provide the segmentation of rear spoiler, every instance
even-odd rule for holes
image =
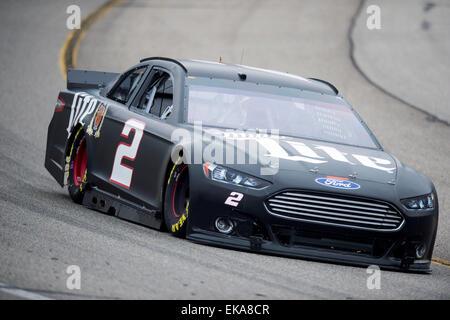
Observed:
[[[71,90],[88,89],[99,89],[104,87],[110,82],[120,75],[119,73],[114,73],[97,71],[93,71],[73,69],[69,69],[67,73],[67,89]]]

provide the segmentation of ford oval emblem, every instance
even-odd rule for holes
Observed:
[[[316,183],[329,187],[341,189],[359,189],[360,185],[356,183],[350,181],[332,178],[318,178],[314,180]]]

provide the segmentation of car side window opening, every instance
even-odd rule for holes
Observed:
[[[136,89],[139,82],[146,71],[146,67],[142,67],[131,72],[123,79],[119,85],[114,88],[112,92],[108,96],[109,98],[124,104],[128,102],[128,101]]]
[[[173,82],[169,74],[161,70],[157,70],[150,74],[151,79],[147,89],[146,89],[135,107],[141,110],[145,113],[148,113],[162,119],[169,117],[173,109]]]
[[[161,108],[160,117],[163,119],[169,117],[173,109],[173,83],[170,77],[164,82],[164,93],[161,104]]]

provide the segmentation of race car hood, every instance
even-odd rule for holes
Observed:
[[[223,165],[258,176],[269,181],[274,181],[280,178],[302,172],[312,173],[325,177],[334,177],[346,179],[355,179],[385,184],[395,184],[397,176],[397,162],[390,154],[378,149],[372,149],[298,138],[282,136],[276,138],[269,136],[258,136],[241,138],[235,136],[231,137],[224,133],[222,156]],[[208,144],[211,140],[204,142],[203,154],[204,160],[218,163],[221,160],[217,158],[217,147],[213,148]],[[227,151],[235,149],[234,162],[227,158]],[[245,163],[239,162],[238,153],[245,154]]]
[[[369,195],[392,199],[398,198],[402,199],[426,194],[436,191],[430,179],[411,168],[403,164],[394,156],[380,149],[374,149],[286,136],[255,135],[250,137],[216,129],[212,134],[208,128],[192,135],[187,139],[188,143],[180,143],[185,151],[191,150],[189,163],[201,164],[207,162],[214,163],[264,179],[281,188],[304,188],[325,191],[331,191],[328,178],[347,185],[332,185],[341,189],[345,189],[349,186],[355,195],[365,196]],[[355,189],[353,183],[360,186]],[[230,157],[230,149],[233,151]],[[217,145],[213,143],[219,141]]]

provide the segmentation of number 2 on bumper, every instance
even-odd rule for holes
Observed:
[[[229,197],[226,199],[225,204],[232,206],[237,207],[244,196],[242,193],[236,192],[231,192]]]

